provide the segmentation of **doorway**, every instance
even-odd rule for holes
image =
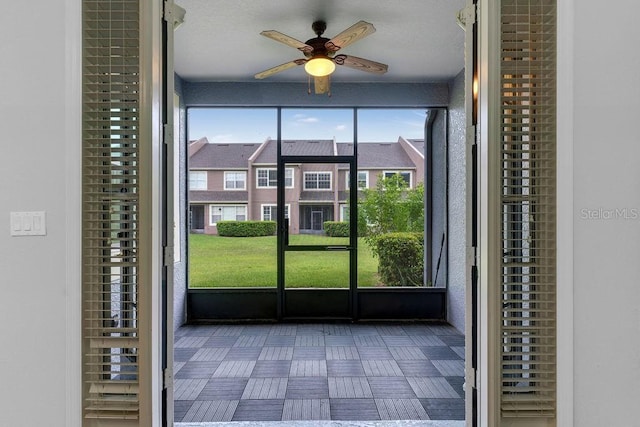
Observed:
[[[446,175],[447,117],[445,109],[413,108],[246,108],[190,108],[187,113],[189,128],[195,133],[189,136],[189,176],[195,187],[189,193],[189,209],[203,209],[204,233],[189,235],[189,288],[187,294],[188,321],[315,319],[371,320],[402,319],[445,319],[447,271]],[[379,270],[373,235],[392,231],[416,232],[419,237],[415,263],[406,262],[390,273]],[[242,140],[210,142],[201,122],[214,123],[210,135],[235,133],[224,128],[231,122],[253,129],[263,126],[280,137],[256,143],[263,136],[246,137]],[[425,150],[435,144],[439,174],[431,172],[429,190],[437,196],[437,215],[425,215]],[[248,237],[226,232],[229,220],[234,223],[249,222],[246,227],[262,225],[253,223],[273,222],[276,227],[270,236]],[[438,241],[428,238],[424,228],[424,217],[437,223]],[[302,131],[301,124],[325,123]],[[418,266],[417,275],[404,270],[410,265]],[[426,144],[424,124],[431,126]],[[416,120],[420,126],[397,125]],[[429,264],[424,262],[423,251],[428,253]],[[426,119],[441,110],[436,120]],[[225,211],[233,212],[231,216],[218,214]],[[332,136],[337,128],[343,132]]]

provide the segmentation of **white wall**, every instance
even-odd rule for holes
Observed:
[[[639,426],[638,403],[640,396],[640,216],[640,137],[638,125],[640,118],[640,26],[636,23],[640,12],[640,3],[633,0],[613,2],[590,0],[574,0],[573,19],[574,28],[573,99],[574,112],[573,173],[574,319],[574,426]],[[607,217],[612,212],[612,219],[602,218],[584,219],[589,215]],[[627,219],[620,210],[617,216],[615,210],[627,208]],[[560,34],[568,38],[572,34]]]
[[[66,386],[79,378],[80,367],[79,312],[79,211],[80,201],[79,128],[72,126],[73,122],[79,123],[79,100],[73,90],[79,88],[78,74],[72,74],[70,57],[79,52],[66,38],[72,36],[79,42],[79,1],[4,2],[0,22],[0,56],[2,60],[0,84],[0,308],[0,385],[0,426],[73,426],[78,421],[76,408],[80,407],[79,397],[72,394],[73,404],[67,396],[75,388]],[[47,215],[47,235],[43,237],[9,237],[9,211],[44,210]]]

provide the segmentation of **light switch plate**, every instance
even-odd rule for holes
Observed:
[[[10,212],[10,230],[11,236],[46,236],[46,213],[43,211],[37,211],[35,212]]]

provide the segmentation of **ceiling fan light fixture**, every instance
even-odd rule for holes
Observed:
[[[332,60],[325,56],[316,56],[309,60],[305,64],[305,71],[310,75],[316,77],[322,77],[327,76],[331,74],[335,71],[336,65]]]

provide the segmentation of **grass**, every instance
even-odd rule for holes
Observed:
[[[189,236],[189,286],[193,288],[232,287],[276,287],[277,275],[277,243],[276,236],[243,238],[194,234]],[[290,251],[285,253],[285,287],[290,288],[298,287],[331,288],[348,288],[348,251],[328,251],[296,252]],[[360,241],[358,245],[358,286],[376,286],[378,282],[377,273],[378,263],[364,242]],[[345,239],[311,235],[290,235],[290,244],[303,245],[336,245],[345,244]]]

